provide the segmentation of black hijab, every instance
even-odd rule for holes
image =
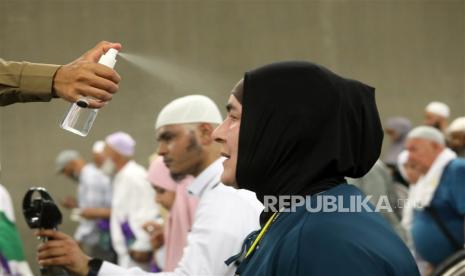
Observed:
[[[275,63],[258,68],[245,74],[243,92],[241,96],[242,109],[237,170],[236,178],[239,187],[256,192],[257,198],[263,202],[264,195],[311,195],[331,188],[344,182],[344,177],[360,177],[369,171],[380,155],[383,133],[375,101],[374,88],[354,80],[342,78],[323,67],[312,63],[296,61]]]

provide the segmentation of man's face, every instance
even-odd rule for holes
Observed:
[[[168,125],[161,127],[157,130],[158,151],[158,155],[163,156],[163,161],[170,171],[171,174],[178,175],[185,175],[189,174],[196,175],[202,170],[203,156],[203,149],[196,136],[197,132],[195,128],[188,125],[178,124],[180,125]]]
[[[424,123],[425,125],[433,127],[439,129],[441,128],[441,123],[442,117],[433,113],[427,112],[425,112],[424,117]]]
[[[79,175],[76,171],[76,160],[74,160],[69,162],[68,162],[64,168],[63,169],[62,173],[69,178],[74,181],[79,181]]]
[[[75,179],[73,178],[74,176],[74,163],[75,162],[71,161],[66,164],[66,165],[63,169],[62,173],[66,176],[72,179]]]
[[[389,128],[387,128],[386,127],[385,132],[388,136],[390,138],[391,142],[395,142],[399,139],[400,135],[393,129]]]
[[[102,172],[108,176],[113,177],[118,171],[117,164],[119,163],[116,161],[120,160],[120,156],[113,148],[108,145],[105,145],[103,153],[103,156],[104,160],[101,166],[99,167]]]
[[[113,161],[114,163],[117,158],[118,153],[113,149],[110,146],[106,145],[105,144],[104,150],[102,154],[103,158],[103,162],[104,161],[107,159],[109,159]]]
[[[465,132],[459,131],[454,131],[456,132],[451,132],[448,136],[448,141],[451,148],[455,151],[460,151],[464,149],[465,149]]]
[[[410,184],[414,184],[418,182],[418,180],[422,174],[415,164],[415,163],[409,160],[404,164],[404,167],[407,179],[406,179]]]
[[[241,120],[242,106],[236,98],[232,95],[228,99],[227,109],[228,113],[226,118],[221,125],[218,126],[213,133],[213,137],[215,141],[221,144],[221,155],[227,158],[223,163],[224,169],[221,179],[222,183],[232,186],[237,187],[236,178],[236,173],[238,154],[239,133]]]
[[[167,190],[160,187],[154,186],[155,192],[156,190],[155,202],[161,205],[166,209],[169,211],[172,207],[175,200],[176,194],[176,192]]]
[[[95,153],[94,151],[93,155],[93,159],[95,164],[98,168],[100,168],[105,160],[105,156],[102,151],[102,153]]]
[[[443,149],[444,147],[432,141],[425,139],[416,138],[412,138],[407,140],[406,144],[406,148],[409,153],[409,160],[422,174],[426,174],[434,161]]]

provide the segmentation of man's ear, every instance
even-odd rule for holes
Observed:
[[[212,136],[212,134],[214,130],[214,126],[211,125],[213,124],[205,123],[202,123],[198,124],[197,128],[199,136],[199,142],[203,145],[208,145],[215,141],[214,140]]]

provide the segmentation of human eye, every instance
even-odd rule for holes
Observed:
[[[239,120],[239,116],[237,116],[237,115],[233,113],[229,113],[228,116],[232,121],[237,121]]]
[[[158,139],[159,142],[169,142],[175,138],[175,135],[172,133],[164,133],[160,135]]]

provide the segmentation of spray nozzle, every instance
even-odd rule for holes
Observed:
[[[116,62],[116,57],[118,53],[118,50],[111,48],[103,55],[101,57],[98,62],[99,63],[113,69]]]

